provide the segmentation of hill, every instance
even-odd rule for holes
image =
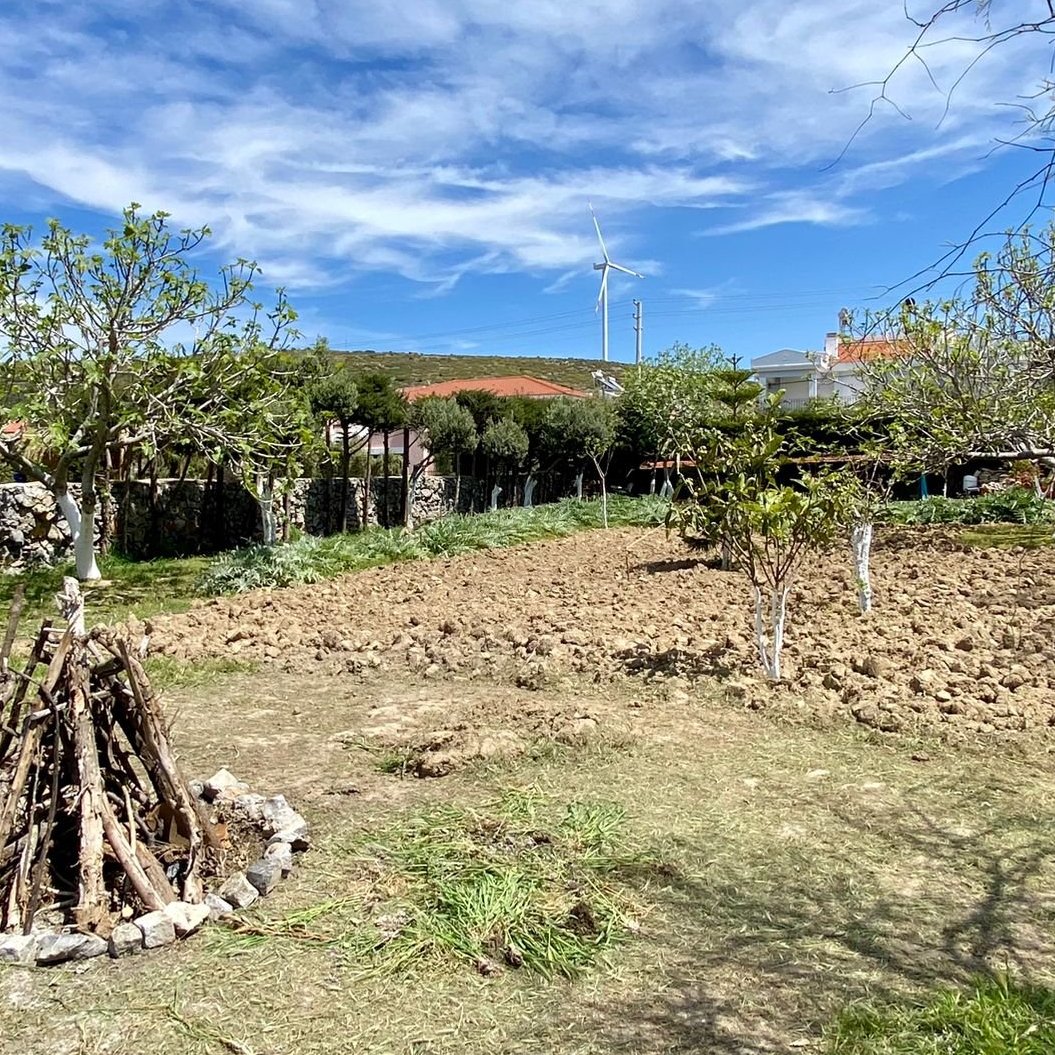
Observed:
[[[437,355],[414,353],[333,350],[334,361],[355,372],[377,371],[389,375],[399,387],[458,379],[518,375],[524,374],[569,386],[590,390],[593,386],[591,372],[600,368],[618,379],[630,364],[622,363],[603,363],[598,360],[562,358],[464,355]]]

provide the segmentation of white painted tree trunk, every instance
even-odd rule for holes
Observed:
[[[533,508],[533,495],[536,485],[536,481],[533,475],[529,475],[525,482],[523,492],[523,508]]]
[[[581,470],[576,476],[575,480],[576,498],[581,501],[583,497],[583,484],[584,474]]]
[[[656,476],[655,472],[650,474],[649,484],[649,488],[648,493],[650,496],[655,494],[656,490]]]
[[[264,477],[257,477],[257,492],[256,496],[261,517],[261,528],[263,545],[272,546],[276,544],[277,538],[277,524],[273,502],[273,489],[269,480]]]
[[[489,507],[489,512],[496,512],[498,507],[498,498],[503,489],[496,483],[492,489]]]
[[[761,591],[757,586],[753,588],[755,609],[755,623],[756,641],[760,662],[766,675],[770,680],[779,681],[781,677],[781,657],[786,617],[786,606],[789,589],[785,587],[770,591],[768,611]]]
[[[722,541],[720,552],[720,564],[721,570],[726,571],[731,570],[732,566],[732,548],[730,543],[727,538]]]
[[[664,476],[664,482],[660,491],[660,497],[664,499],[669,499],[672,495],[674,489],[670,479],[670,475],[669,471],[665,471]]]
[[[870,582],[870,552],[873,530],[872,522],[863,521],[854,524],[851,533],[851,541],[860,610],[864,613],[870,612],[872,605],[872,588]]]
[[[102,577],[96,559],[94,535],[95,517],[94,509],[87,517],[82,517],[80,507],[67,491],[56,496],[56,503],[68,523],[74,554],[77,579],[83,581],[98,580]]]

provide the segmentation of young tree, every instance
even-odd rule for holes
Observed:
[[[586,461],[593,465],[601,485],[602,497],[602,515],[604,526],[608,527],[605,456],[609,454],[616,438],[616,413],[611,401],[601,397],[587,399],[564,398],[553,400],[547,414],[545,425],[550,449],[576,467]]]
[[[477,441],[476,427],[471,414],[452,398],[427,397],[410,405],[410,423],[421,439],[427,454],[421,461],[415,464],[411,475],[409,491],[404,516],[404,527],[409,530],[413,529],[413,501],[420,478],[439,454],[449,454],[456,460],[458,454],[475,448]],[[460,475],[456,473],[455,492],[455,507],[456,511],[460,487]]]
[[[401,424],[405,415],[405,400],[388,375],[380,372],[368,372],[357,377],[358,401],[355,421],[366,430],[366,459],[364,485],[362,525],[364,529],[369,526],[369,506],[371,497],[372,477],[371,438],[375,432],[384,432],[386,452],[388,444],[388,430]],[[385,504],[387,509],[387,490]]]
[[[471,465],[470,474],[474,481],[478,479],[478,464],[481,457],[485,458],[485,480],[489,469],[486,463],[486,458],[480,444],[483,435],[489,425],[505,415],[504,399],[487,390],[466,390],[457,393],[454,397],[458,404],[470,412],[473,418],[478,438],[478,444],[467,453],[471,454]],[[475,495],[470,507],[475,512]]]
[[[341,431],[341,461],[340,512],[338,520],[338,529],[342,534],[347,532],[351,439],[350,430],[355,422],[358,405],[358,389],[350,373],[343,369],[336,369],[315,378],[308,387],[307,396],[312,413],[323,425],[328,437],[329,429],[333,422],[337,422]]]
[[[528,454],[530,445],[527,433],[518,423],[510,418],[501,418],[488,425],[481,438],[481,448],[491,463],[496,466],[496,478],[504,469],[507,474],[515,477]],[[496,507],[498,494],[501,489],[497,482],[492,493],[491,510]]]
[[[173,232],[163,211],[145,217],[134,202],[123,212],[123,222],[97,248],[89,236],[74,234],[54,219],[38,245],[28,228],[5,224],[0,233],[0,336],[4,344],[0,367],[9,418],[22,424],[18,439],[0,440],[0,456],[13,468],[48,487],[70,526],[78,578],[99,579],[94,538],[100,481],[107,472],[107,453],[136,448],[154,452],[170,436],[183,440],[207,407],[215,410],[224,396],[216,391],[189,407],[186,394],[206,372],[227,380],[239,361],[231,350],[259,343],[278,348],[290,335],[294,316],[280,290],[276,307],[262,320],[260,306],[248,302],[256,266],[244,260],[222,270],[214,288],[199,276],[188,259],[209,234],[208,228]],[[69,488],[78,472],[82,489],[78,500]],[[185,342],[179,338],[188,329],[195,335]]]
[[[808,476],[794,485],[779,486],[775,477],[783,440],[767,419],[748,423],[741,432],[731,435],[716,430],[696,442],[697,447],[712,445],[720,454],[727,471],[702,476],[698,483],[687,477],[681,484],[682,500],[672,503],[667,524],[715,546],[727,545],[752,585],[756,642],[761,665],[768,678],[779,681],[789,592],[794,573],[808,553],[830,546],[845,529],[853,514],[853,485],[843,473]]]

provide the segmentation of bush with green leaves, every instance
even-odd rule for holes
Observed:
[[[1055,523],[1055,502],[1038,495],[1035,491],[1023,488],[1012,488],[1005,491],[966,499],[952,499],[936,496],[914,501],[890,502],[879,511],[879,519],[886,522],[907,525],[950,524],[972,525],[990,523],[1038,524]]]

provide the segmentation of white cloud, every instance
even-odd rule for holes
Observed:
[[[515,6],[501,0],[421,0],[398,9],[369,0],[145,0],[104,0],[81,6],[41,0],[0,14],[0,43],[9,59],[0,71],[0,181],[31,180],[31,191],[114,213],[131,199],[170,210],[181,223],[211,223],[224,250],[259,257],[273,280],[312,287],[341,282],[359,270],[393,271],[443,293],[472,271],[539,273],[553,290],[596,255],[584,203],[596,202],[613,252],[629,259],[662,253],[647,237],[648,208],[736,209],[705,233],[727,233],[789,223],[839,225],[869,223],[874,209],[865,196],[923,172],[955,173],[973,165],[1007,115],[992,104],[1032,88],[1025,39],[992,53],[958,90],[951,113],[919,64],[906,65],[889,90],[913,121],[881,109],[831,173],[820,166],[840,155],[875,91],[830,92],[882,77],[899,58],[913,31],[896,6],[865,0],[720,0],[702,5],[685,0],[540,0]],[[926,55],[934,78],[947,89],[976,46],[953,40]]]

